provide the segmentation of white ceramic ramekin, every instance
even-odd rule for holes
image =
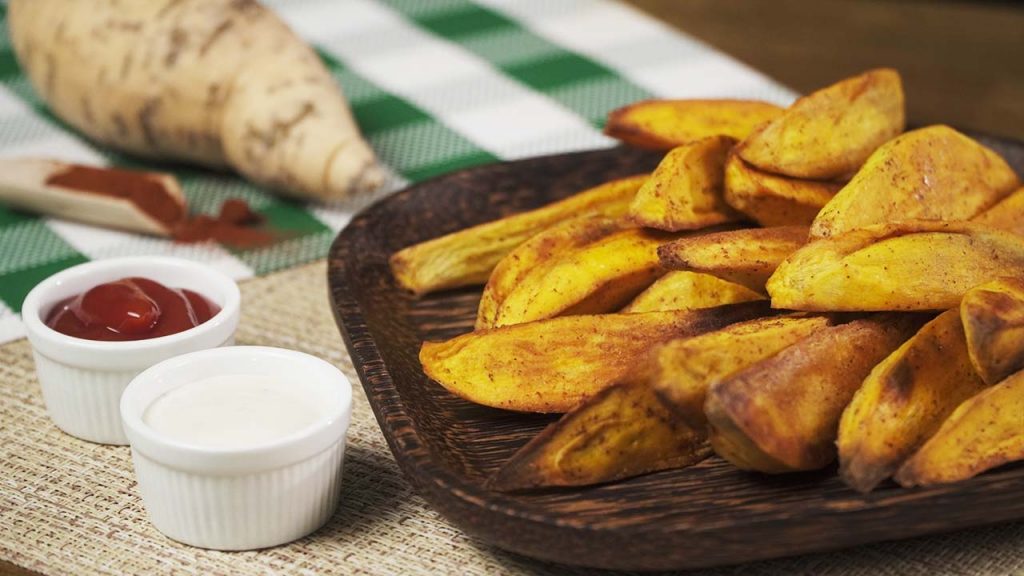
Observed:
[[[155,528],[174,540],[194,546],[223,550],[244,550],[270,547],[298,539],[316,530],[331,517],[339,501],[346,433],[351,419],[352,392],[349,380],[333,365],[307,354],[271,347],[237,346],[194,352],[159,363],[138,375],[125,390],[120,405],[142,499]],[[243,449],[207,448],[186,444],[166,438],[145,423],[144,412],[158,397],[183,384],[214,376],[248,374],[311,383],[317,397],[313,400],[326,409],[320,420],[277,441]]]
[[[128,443],[122,425],[119,410],[120,396],[127,385],[139,372],[161,361],[184,353],[232,344],[239,319],[240,295],[237,284],[226,275],[205,265],[182,259],[163,257],[131,257],[108,259],[81,264],[55,274],[38,284],[27,296],[22,306],[22,318],[33,350],[37,374],[49,415],[56,425],[69,434],[93,442],[124,445]],[[61,300],[81,293],[97,285],[127,277],[145,277],[171,287],[189,289],[206,297],[221,307],[221,312],[197,327],[176,334],[144,340],[120,342],[94,341],[63,335],[45,325],[44,321],[51,308]]]

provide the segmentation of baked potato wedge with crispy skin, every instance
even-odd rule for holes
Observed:
[[[831,200],[842,184],[834,182],[800,179],[773,174],[759,170],[748,164],[735,154],[731,154],[726,163],[723,194],[726,204],[765,227],[798,225],[809,226],[821,209]]]
[[[633,374],[648,356],[654,345],[674,338],[692,336],[769,313],[769,309],[764,302],[750,302],[703,310],[597,315],[568,316],[468,333],[444,342],[425,342],[420,351],[420,360],[426,374],[454,394],[476,403],[497,408],[533,412],[567,412],[600,390]]]
[[[966,480],[987,470],[1024,458],[1024,371],[1020,371],[970,398],[957,407],[934,435],[900,468],[895,478],[903,486],[929,486]]]
[[[636,192],[648,175],[639,175],[608,182],[543,207],[464,229],[402,249],[391,256],[390,267],[397,282],[404,288],[418,294],[477,284],[484,284],[499,261],[515,248],[539,232],[561,221],[587,214],[598,214],[614,218],[625,215]]]
[[[662,160],[636,194],[630,206],[630,218],[639,225],[668,231],[693,230],[742,219],[741,215],[728,206],[723,198],[723,177],[725,161],[736,140],[725,136],[712,136],[672,149]]]
[[[797,100],[778,117],[754,132],[736,147],[737,155],[761,170],[798,178],[817,179],[832,179],[855,172],[876,148],[902,132],[905,124],[904,96],[900,76],[895,70],[883,68],[872,70],[816,91]]]
[[[957,306],[965,292],[976,285],[1004,276],[1017,274],[1024,264],[1024,238],[1005,232],[969,223],[915,220],[872,226],[812,242],[790,255],[778,268],[766,284],[774,307],[796,310],[835,311],[941,310]]]
[[[1024,236],[1024,186],[1004,198],[998,203],[972,218],[973,222],[1001,229],[1015,234]]]
[[[674,271],[666,274],[657,280],[622,309],[622,313],[634,313],[658,311],[701,309],[728,304],[766,299],[763,295],[742,285],[727,281],[708,274],[684,271]]]
[[[552,266],[563,254],[580,248],[623,229],[627,222],[623,219],[615,219],[597,215],[591,215],[571,219],[557,224],[537,234],[518,246],[497,264],[482,292],[475,328],[480,329],[495,327],[499,308],[506,298],[527,276],[541,268]]]
[[[563,315],[607,313],[620,309],[665,273],[659,262],[657,251],[659,246],[678,237],[661,232],[634,228],[614,232],[585,245],[553,255],[549,261],[537,263],[511,290],[497,308],[494,326],[506,326]]]
[[[993,384],[1024,368],[1024,280],[1017,277],[1000,279],[974,287],[964,295],[959,310],[966,336],[967,351],[975,371],[987,384]]]
[[[871,225],[911,219],[955,221],[969,220],[1009,195],[1019,184],[1018,176],[999,155],[972,139],[946,126],[936,125],[905,133],[878,148],[846,186],[842,188],[828,204],[823,207],[811,226],[811,238],[828,237]]]
[[[707,423],[704,408],[707,391],[710,386],[736,372],[777,353],[814,332],[831,324],[829,317],[798,314],[757,319],[731,325],[716,331],[689,338],[673,340],[658,347],[654,353],[649,378],[650,384],[664,402],[691,426],[704,429]]]
[[[820,329],[776,354],[713,384],[708,390],[705,411],[709,426],[710,440],[717,454],[742,469],[773,473],[821,469],[836,458],[835,440],[841,414],[871,369],[914,333],[922,322],[914,315],[884,315]]]
[[[750,100],[643,100],[614,110],[609,114],[604,133],[634,147],[655,150],[668,150],[709,136],[724,135],[739,140],[745,138],[758,126],[777,117],[783,109],[770,103]]]
[[[488,482],[489,489],[504,491],[560,486],[580,486],[602,483],[656,471],[690,466],[699,462],[712,453],[704,429],[688,427],[665,407],[649,386],[642,382],[620,382],[603,389],[550,425],[517,452]]]
[[[975,372],[968,356],[964,330],[958,309],[950,309],[931,321],[872,370],[844,412],[839,427],[838,445],[841,478],[851,487],[861,492],[869,492],[891,475],[929,438],[960,403],[983,389],[986,385]]]
[[[686,270],[706,273],[763,292],[765,283],[781,262],[806,243],[808,228],[800,226],[788,226],[768,228],[752,228],[718,232],[683,238],[663,245],[657,250],[662,266],[671,270]]]

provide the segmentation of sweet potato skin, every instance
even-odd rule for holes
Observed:
[[[1024,281],[1017,277],[1007,277],[974,287],[966,293],[960,305],[960,315],[966,334],[966,343],[971,363],[983,381],[993,384],[1024,368]]]
[[[496,265],[482,292],[475,328],[482,329],[496,327],[499,309],[509,294],[519,286],[530,274],[537,273],[540,268],[548,269],[565,253],[580,248],[623,229],[625,224],[624,220],[591,215],[571,219],[555,225],[537,234],[513,250]]]
[[[778,268],[766,285],[774,307],[798,310],[829,311],[944,310],[958,305],[963,294],[974,286],[999,277],[1016,274],[1024,262],[1024,239],[1008,233],[968,223],[910,220],[891,224],[871,226],[813,242],[790,255]]]
[[[666,274],[657,280],[622,309],[622,313],[634,313],[676,310],[690,310],[765,299],[764,296],[742,285],[724,280],[711,275],[685,271],[674,271]]]
[[[777,266],[795,251],[806,243],[808,228],[799,226],[745,229],[719,232],[684,238],[661,246],[658,251],[662,266],[671,270],[687,270],[711,274],[720,278],[743,285],[757,291],[763,291],[767,280],[774,272]]]
[[[837,427],[842,412],[870,370],[912,334],[921,323],[918,317],[885,315],[821,329],[774,355],[712,385],[708,391],[705,410],[709,425],[711,443],[717,453],[740,468],[770,473],[820,469],[835,460]]]
[[[516,453],[487,483],[492,490],[508,491],[559,486],[581,486],[613,481],[655,471],[685,467],[699,462],[711,454],[704,430],[690,427],[681,422],[661,402],[651,389],[643,382],[621,382],[605,388],[549,426]]]
[[[838,445],[841,477],[848,485],[861,492],[868,492],[894,473],[939,427],[946,418],[960,403],[983,389],[985,384],[974,371],[968,356],[963,326],[957,308],[945,312],[931,321],[872,370],[844,412],[839,427]]]
[[[728,157],[725,168],[723,196],[727,204],[764,227],[789,226],[809,226],[823,207],[831,200],[843,184],[834,182],[800,179],[777,175],[759,170],[746,163],[734,153]]]
[[[646,100],[631,104],[610,112],[604,131],[608,135],[635,147],[653,150],[667,150],[711,136],[724,135],[740,140],[746,137],[758,126],[778,116],[783,110],[779,107],[765,102],[744,100]]]
[[[589,214],[597,214],[612,218],[620,217],[626,214],[634,195],[647,176],[636,176],[614,180],[583,191],[560,201],[539,208],[461,230],[402,249],[391,256],[390,267],[398,284],[416,294],[423,294],[440,290],[486,283],[495,266],[516,247],[550,226],[569,219]]]
[[[630,207],[630,218],[638,225],[669,231],[692,230],[738,220],[742,217],[726,204],[722,195],[724,165],[729,151],[736,141],[726,136],[714,136],[674,148],[663,159],[637,193]]]
[[[9,6],[8,21],[12,45],[34,88],[57,116],[95,141],[143,157],[186,161],[212,167],[230,167],[251,180],[288,195],[317,199],[340,199],[371,189],[383,180],[372,151],[360,135],[341,90],[314,50],[299,38],[271,10],[252,0],[180,0],[173,2],[120,2],[113,0],[68,3],[60,0],[14,0]]]
[[[468,333],[444,342],[425,342],[420,351],[420,361],[426,374],[454,394],[476,403],[497,408],[531,412],[567,412],[584,400],[611,384],[625,379],[646,359],[653,345],[675,338],[698,334],[768,313],[768,307],[762,302],[751,302],[701,310],[562,317]]]
[[[939,429],[900,469],[896,475],[897,482],[903,486],[929,486],[965,480],[990,469],[1024,458],[1024,371],[1020,371],[963,402],[942,425]]]
[[[800,178],[827,180],[851,173],[857,169],[876,148],[903,131],[905,123],[904,97],[899,73],[891,69],[876,69],[844,80],[798,99],[779,117],[758,129],[737,146],[736,153],[750,164],[764,171]]]
[[[649,376],[650,384],[664,402],[691,426],[702,429],[707,425],[704,409],[707,390],[717,382],[740,370],[772,356],[816,331],[831,324],[831,320],[824,316],[791,315],[756,319],[731,325],[715,331],[689,338],[673,340],[659,347],[654,352]]]
[[[968,220],[995,204],[1012,192],[1020,184],[1017,175],[999,155],[970,138],[946,126],[936,125],[908,132],[886,143],[876,150],[853,178],[819,213],[811,226],[811,238],[824,238],[871,225],[910,219],[956,221]]]

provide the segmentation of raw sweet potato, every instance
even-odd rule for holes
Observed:
[[[709,425],[711,443],[717,453],[740,468],[772,473],[819,469],[834,461],[836,454],[835,443],[840,416],[864,379],[875,365],[894,350],[920,326],[920,319],[914,316],[885,315],[820,329],[778,353],[712,385],[708,391],[705,410]]]
[[[675,338],[695,335],[765,314],[769,308],[762,302],[749,302],[702,310],[562,317],[468,333],[444,342],[424,342],[420,352],[420,360],[426,374],[453,393],[478,404],[512,410],[538,412],[566,412],[602,389],[629,376],[648,355],[654,345]]]
[[[998,203],[972,218],[973,222],[1001,229],[1015,234],[1024,236],[1024,186],[1005,197]]]
[[[543,230],[561,221],[588,214],[598,214],[615,218],[627,213],[629,204],[647,175],[640,175],[608,182],[546,206],[461,230],[405,248],[391,256],[390,263],[394,277],[401,286],[417,294],[422,294],[438,290],[485,283],[498,262],[519,245]]]
[[[748,287],[754,290],[763,291],[766,282],[779,264],[806,242],[808,228],[799,226],[745,229],[720,232],[688,237],[665,244],[657,250],[663,267],[673,270],[687,270],[707,273]]]
[[[504,491],[557,486],[579,486],[601,483],[661,470],[685,467],[701,461],[712,453],[703,428],[694,429],[683,423],[665,407],[650,388],[643,382],[616,383],[597,393],[549,426],[516,453],[488,482],[488,488]]]
[[[610,113],[604,131],[608,135],[636,147],[657,150],[667,150],[710,136],[723,135],[738,139],[744,139],[758,126],[778,116],[783,110],[779,107],[765,102],[742,100],[644,100],[615,110]]]
[[[958,405],[984,388],[985,384],[974,371],[968,356],[964,332],[958,309],[952,309],[938,316],[872,370],[843,414],[839,427],[838,446],[841,476],[848,485],[861,492],[868,492],[889,476],[927,440]]]
[[[726,164],[724,182],[724,199],[730,206],[763,226],[788,226],[792,225],[809,226],[821,209],[831,200],[842,184],[834,182],[800,179],[777,175],[759,170],[748,164],[735,154],[731,154]]]
[[[821,328],[830,325],[831,320],[824,316],[791,315],[757,319],[731,325],[716,331],[689,338],[673,340],[656,349],[649,375],[650,384],[663,400],[690,425],[702,429],[706,426],[704,408],[707,391],[710,386],[738,371],[775,354]]]
[[[630,207],[630,218],[639,225],[668,231],[691,230],[738,220],[742,217],[727,205],[722,196],[722,187],[725,159],[736,140],[723,136],[714,136],[680,146],[670,151],[663,159],[646,182],[641,186]]]
[[[62,0],[11,0],[7,17],[12,45],[34,88],[58,117],[97,142],[141,156],[190,162],[213,167],[231,167],[252,181],[278,189],[283,193],[317,199],[341,198],[377,186],[384,179],[371,150],[358,131],[340,87],[314,51],[272,12],[253,0],[177,0],[172,2],[99,0],[72,3]]]
[[[942,425],[939,429],[900,469],[896,475],[897,482],[904,486],[928,486],[965,480],[990,469],[1024,458],[1024,371],[1020,371],[962,403]]]
[[[665,274],[620,311],[626,313],[678,310],[690,310],[764,299],[764,296],[742,285],[727,281],[708,274],[684,271],[675,271]]]
[[[986,383],[993,384],[1024,368],[1024,281],[1018,277],[1003,278],[974,287],[965,294],[960,305],[960,315],[966,335],[967,348],[973,368]]]
[[[1004,276],[1017,274],[1024,264],[1024,238],[1001,231],[963,222],[905,221],[892,224],[872,226],[810,243],[788,257],[778,268],[766,285],[774,307],[794,310],[837,311],[942,310],[957,306],[965,292],[976,285]]]
[[[905,121],[904,96],[899,74],[893,69],[876,69],[844,80],[798,99],[777,118],[755,131],[737,146],[736,151],[740,157],[761,170],[793,177],[813,179],[831,179],[855,172],[876,148],[903,131]]]
[[[624,220],[591,215],[567,220],[539,233],[517,247],[496,265],[482,293],[475,328],[480,329],[490,328],[496,325],[499,308],[510,293],[523,282],[526,277],[542,268],[548,269],[565,253],[582,247],[623,229],[626,224]]]
[[[666,271],[659,264],[657,247],[677,237],[655,231],[633,228],[612,233],[583,246],[552,255],[549,261],[535,265],[508,294],[497,308],[495,326],[505,326],[563,315],[604,313],[618,310],[649,286]]]
[[[821,210],[811,226],[811,238],[827,237],[870,225],[910,219],[957,221],[968,220],[998,202],[1020,185],[1016,174],[999,155],[972,139],[946,126],[937,125],[908,132],[881,146],[867,161],[848,184]]]

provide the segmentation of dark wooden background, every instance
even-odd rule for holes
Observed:
[[[902,73],[907,94],[908,121],[917,125],[941,123],[1024,140],[1024,2],[905,0],[624,0],[629,3],[714,46],[802,93],[871,67],[892,66]]]

